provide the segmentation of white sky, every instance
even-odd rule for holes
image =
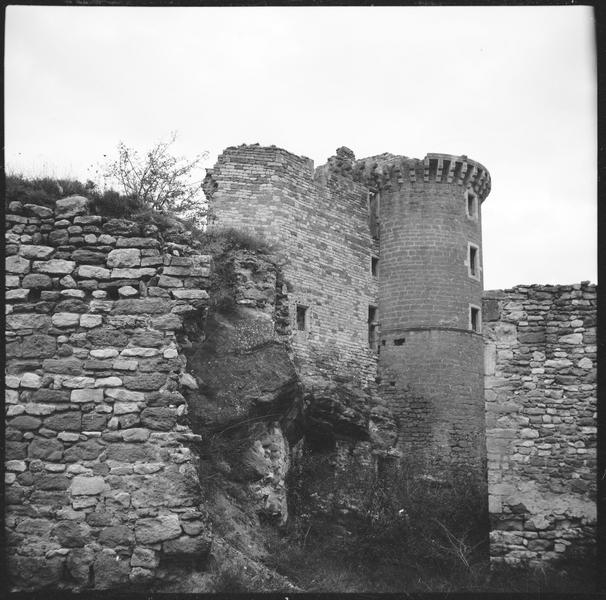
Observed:
[[[176,152],[190,157],[208,150],[210,168],[224,147],[246,143],[274,144],[323,164],[339,145],[350,146],[358,158],[386,152],[421,158],[428,152],[465,154],[485,165],[492,174],[492,192],[482,207],[485,289],[532,283],[571,283],[597,279],[597,94],[593,10],[589,7],[261,7],[197,8],[10,6],[6,14],[5,87],[5,136],[7,168],[29,174],[92,178],[104,155],[115,155],[119,140],[142,151],[177,130]]]

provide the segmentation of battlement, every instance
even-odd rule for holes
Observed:
[[[364,184],[372,190],[378,191],[384,189],[388,190],[395,189],[410,183],[428,182],[454,184],[467,188],[471,187],[478,196],[481,203],[489,195],[491,187],[491,178],[487,169],[480,163],[470,159],[466,155],[458,156],[447,154],[429,153],[422,159],[418,159],[386,153],[381,155],[370,157],[356,161],[353,168],[353,174],[354,180]]]

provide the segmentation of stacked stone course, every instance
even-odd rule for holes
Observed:
[[[156,226],[88,214],[88,200],[79,196],[57,201],[55,208],[12,202],[6,217],[6,517],[9,566],[13,589],[46,586],[74,589],[99,589],[151,583],[161,574],[163,561],[180,556],[195,557],[201,565],[210,550],[210,531],[202,511],[196,459],[189,446],[199,438],[188,427],[182,387],[196,385],[186,371],[178,340],[185,318],[203,319],[208,301],[209,256],[197,254],[187,246],[163,240]]]
[[[596,286],[587,282],[565,286],[520,286],[504,291],[486,292],[484,300],[485,372],[489,498],[491,521],[491,558],[494,563],[521,563],[539,564],[576,553],[592,551],[595,540],[596,510]]]

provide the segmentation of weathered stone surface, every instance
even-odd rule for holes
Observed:
[[[130,279],[137,280],[141,278],[154,276],[156,274],[156,270],[153,268],[114,268],[111,272],[111,279],[117,279],[121,280]]]
[[[158,248],[160,244],[157,239],[151,238],[142,238],[136,237],[124,238],[120,237],[117,239],[116,246],[118,248]]]
[[[47,490],[66,490],[69,486],[70,480],[63,475],[43,475],[35,480],[35,485],[38,489]]]
[[[115,347],[121,347],[127,344],[129,339],[124,332],[116,329],[107,328],[103,328],[97,329],[87,332],[86,336],[93,346],[98,348],[114,346]]]
[[[130,545],[135,541],[133,529],[124,525],[113,525],[115,526],[106,527],[102,529],[99,535],[99,543],[105,546],[114,547],[118,545]]]
[[[111,271],[103,267],[97,266],[86,265],[82,265],[78,267],[76,274],[79,278],[102,279],[110,279]]]
[[[107,256],[107,268],[122,268],[139,267],[141,263],[141,253],[139,249],[135,248],[128,248],[124,249],[120,249],[112,250]]]
[[[122,415],[132,413],[137,413],[140,411],[139,407],[136,403],[132,402],[120,402],[118,401],[114,403],[113,409],[114,415]]]
[[[15,429],[26,431],[34,430],[38,428],[41,424],[41,420],[37,418],[31,416],[25,415],[21,415],[14,418],[9,421],[9,425]]]
[[[143,299],[129,299],[119,300],[115,302],[112,312],[114,314],[150,314],[165,313],[169,309],[169,305],[165,300],[158,298],[147,298]]]
[[[142,428],[130,428],[122,431],[122,437],[125,442],[142,442],[146,441],[149,437],[150,433],[148,429]]]
[[[31,245],[23,245],[20,247],[19,254],[26,259],[46,259],[50,257],[55,250],[55,248],[49,246]]]
[[[110,399],[122,402],[133,402],[131,403],[141,402],[145,401],[145,396],[143,392],[130,391],[125,389],[106,389],[105,392],[105,396]]]
[[[128,584],[129,580],[129,564],[128,560],[122,559],[112,551],[105,549],[97,554],[93,564],[93,568],[95,575],[95,589],[110,589],[119,588]]]
[[[184,555],[200,558],[204,558],[209,555],[211,548],[211,539],[200,536],[196,537],[182,536],[181,537],[163,542],[162,547],[164,554],[169,556]]]
[[[21,347],[21,356],[25,358],[42,358],[49,357],[55,354],[56,348],[56,340],[54,337],[46,335],[31,335],[24,338]]]
[[[124,219],[109,219],[103,226],[104,233],[114,236],[137,236],[140,232],[140,226],[138,223]]]
[[[88,199],[82,196],[73,195],[57,201],[55,207],[55,218],[60,219],[66,219],[85,214],[88,212]]]
[[[141,567],[149,569],[155,569],[159,564],[159,555],[152,549],[138,546],[134,548],[130,563],[132,567]]]
[[[35,402],[62,403],[69,401],[70,393],[66,390],[44,389],[36,390],[32,396],[32,400]]]
[[[29,293],[29,289],[19,288],[12,290],[7,290],[5,294],[5,299],[7,302],[24,301],[28,300]]]
[[[71,358],[55,359],[46,359],[43,361],[42,368],[49,373],[53,373],[71,375],[78,375],[82,373],[82,361],[76,358],[70,357]]]
[[[7,273],[25,274],[30,272],[30,261],[20,256],[13,255],[15,256],[7,256],[5,260],[5,269]]]
[[[73,260],[80,264],[91,265],[104,265],[106,258],[106,254],[102,252],[84,249],[78,249],[73,252],[71,256]]]
[[[51,558],[28,556],[23,556],[11,553],[8,553],[8,573],[10,580],[10,584],[20,589],[32,590],[38,588],[55,587],[59,581],[62,575],[64,562],[64,558],[60,556],[56,556]]]
[[[176,411],[177,410],[166,407],[159,407],[157,408],[146,408],[141,413],[141,421],[144,426],[154,430],[169,431],[175,426],[177,416]]]
[[[5,321],[6,329],[19,331],[22,330],[40,330],[47,329],[51,324],[51,320],[50,316],[33,313],[22,313],[18,314],[8,314]]]
[[[179,537],[182,532],[178,516],[174,515],[166,515],[153,518],[140,519],[136,522],[135,529],[135,534],[137,542],[144,544],[153,544]]]
[[[194,299],[203,300],[209,300],[209,295],[205,290],[193,289],[185,289],[181,290],[176,288],[175,290],[171,290],[171,294],[178,299],[186,299],[190,300]]]
[[[138,461],[153,461],[156,457],[154,448],[147,445],[148,444],[132,443],[113,443],[108,445],[106,452],[107,452],[107,460],[113,460],[121,462],[132,463]]]
[[[21,378],[21,382],[20,383],[21,387],[29,389],[39,389],[41,386],[41,377],[35,373],[24,373]]]
[[[89,585],[90,565],[92,564],[95,555],[92,549],[87,547],[86,547],[72,549],[67,556],[66,565],[70,575],[79,585],[84,586]]]
[[[53,259],[46,261],[34,261],[32,265],[33,272],[42,273],[52,275],[64,275],[71,274],[76,267],[76,263],[73,261],[58,259]]]
[[[53,210],[50,208],[41,205],[29,203],[23,207],[27,213],[34,215],[41,218],[48,218],[53,216]]]
[[[70,488],[71,494],[75,496],[86,495],[97,495],[109,488],[102,477],[95,477],[77,476],[73,478]]]
[[[157,390],[166,383],[166,375],[161,373],[152,373],[144,375],[124,376],[123,377],[124,386],[128,389],[133,390]]]
[[[27,454],[28,448],[27,442],[12,441],[10,440],[5,442],[5,460],[16,460],[25,458]],[[40,439],[39,437],[34,439]]]
[[[81,430],[81,415],[80,411],[68,411],[66,412],[58,413],[47,417],[44,421],[44,426],[49,429],[56,431],[68,430],[71,431],[77,431]]]
[[[75,389],[71,392],[70,401],[73,403],[90,403],[88,402],[98,403],[103,401],[103,389],[97,389],[85,388],[83,389]]]
[[[178,316],[174,314],[167,314],[162,316],[152,319],[152,328],[160,330],[173,330],[177,331],[181,329],[183,325],[182,319]]]
[[[64,453],[64,460],[67,462],[71,462],[88,461],[96,459],[104,451],[105,446],[94,439],[89,440],[78,443],[66,449]]]
[[[80,313],[58,312],[52,315],[52,324],[56,327],[73,327],[78,325],[80,320]]]

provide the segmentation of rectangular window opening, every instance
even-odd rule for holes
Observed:
[[[468,244],[468,250],[469,276],[477,278],[479,271],[478,263],[479,249],[476,245]]]
[[[297,330],[303,331],[307,329],[307,315],[308,307],[301,305],[296,305],[296,322]]]
[[[377,307],[373,306],[369,306],[368,311],[368,344],[371,349],[378,352],[378,334]]]
[[[371,192],[368,199],[368,217],[370,233],[373,239],[378,240],[379,238],[379,214],[380,210],[379,205],[379,196],[378,192],[373,193]]]
[[[475,194],[468,192],[467,195],[467,213],[468,217],[473,218],[477,218],[477,198]]]
[[[480,308],[472,306],[470,308],[470,326],[471,330],[477,333],[480,333]]]
[[[379,259],[376,257],[371,257],[371,272],[374,277],[378,276],[378,269]]]

